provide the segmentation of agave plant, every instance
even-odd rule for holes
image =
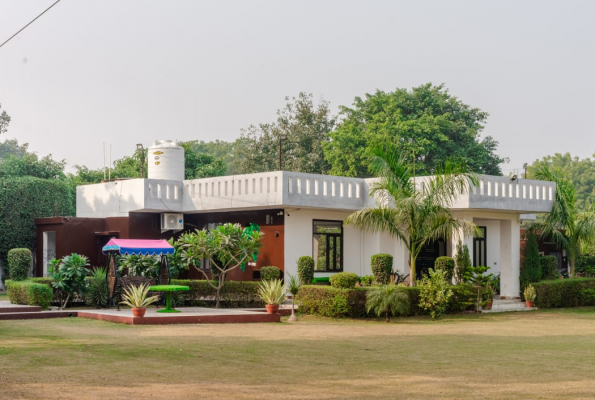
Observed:
[[[155,296],[147,297],[150,287],[149,285],[143,284],[139,286],[130,286],[124,290],[124,294],[122,296],[123,301],[120,302],[120,304],[125,304],[132,308],[145,308],[150,305],[158,301],[159,297]]]
[[[285,288],[280,279],[274,279],[267,281],[261,281],[258,288],[258,296],[268,305],[278,305],[282,303],[286,298],[285,293]]]

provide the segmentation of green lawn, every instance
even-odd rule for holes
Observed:
[[[0,321],[0,386],[3,398],[50,398],[73,399],[100,398],[119,399],[148,398],[262,399],[427,398],[571,398],[595,396],[593,373],[595,350],[595,311],[591,308],[502,314],[454,316],[439,322],[432,322],[422,318],[399,319],[389,324],[373,321],[332,320],[304,316],[298,323],[217,325],[128,326],[78,318],[50,320]]]

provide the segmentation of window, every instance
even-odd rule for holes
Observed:
[[[487,266],[486,243],[486,227],[479,226],[479,235],[477,232],[474,236],[473,243],[473,267],[482,266]]]
[[[315,271],[320,272],[337,272],[342,271],[343,267],[342,261],[343,241],[343,228],[342,221],[313,220],[313,257],[315,261]]]

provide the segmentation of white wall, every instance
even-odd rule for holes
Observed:
[[[365,233],[360,230],[349,225],[344,225],[343,244],[343,271],[356,273],[361,276],[371,274],[370,263],[371,255],[382,252],[391,254],[395,257],[394,264],[395,269],[408,270],[406,253],[402,245],[386,234],[374,233]],[[342,212],[306,209],[294,210],[288,208],[285,212],[285,273],[297,276],[297,262],[300,256],[312,256],[312,249],[313,219],[343,221],[351,212]],[[315,277],[323,277],[332,275],[332,273],[315,272]]]

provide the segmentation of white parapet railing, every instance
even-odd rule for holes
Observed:
[[[512,180],[507,177],[480,175],[478,184],[473,187],[468,195],[461,196],[452,208],[493,209],[497,210],[520,211],[529,213],[550,212],[552,208],[555,197],[556,185],[552,182],[533,180],[518,179]]]

